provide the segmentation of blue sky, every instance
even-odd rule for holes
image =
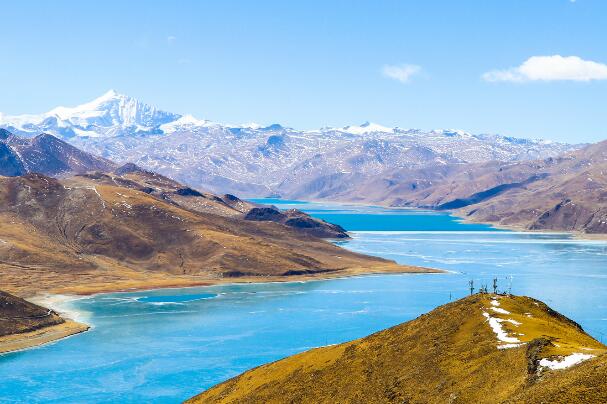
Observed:
[[[300,2],[282,1],[100,1],[4,2],[1,13],[3,24],[0,39],[2,62],[0,111],[10,114],[43,112],[57,105],[73,106],[95,98],[111,88],[172,112],[190,113],[199,118],[232,123],[258,122],[263,124],[277,122],[301,129],[358,124],[366,120],[406,128],[450,128],[575,142],[607,140],[607,0],[530,0],[304,1]]]

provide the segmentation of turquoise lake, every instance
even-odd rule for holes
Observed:
[[[319,217],[341,225],[352,232],[352,240],[338,242],[343,247],[396,260],[401,263],[448,269],[448,274],[363,276],[323,281],[234,285],[107,294],[66,302],[63,307],[81,312],[81,320],[93,325],[91,331],[40,348],[0,356],[0,403],[6,403],[177,403],[249,368],[314,347],[350,340],[411,319],[439,305],[467,294],[468,280],[473,278],[477,287],[498,276],[500,289],[537,297],[578,322],[595,338],[604,340],[607,335],[607,242],[575,240],[569,235],[499,231],[485,225],[464,224],[446,213],[272,200],[263,200],[286,208],[299,208]]]

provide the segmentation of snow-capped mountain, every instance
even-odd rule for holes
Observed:
[[[18,134],[33,136],[43,132],[55,135],[80,148],[120,163],[131,162],[167,175],[193,186],[219,192],[229,192],[247,196],[272,194],[293,195],[309,190],[316,195],[333,191],[396,169],[429,168],[451,164],[493,161],[517,161],[551,157],[575,149],[579,146],[539,140],[530,140],[494,135],[477,135],[459,130],[432,130],[390,128],[370,122],[359,125],[313,130],[299,130],[275,124],[264,127],[256,124],[238,125],[221,124],[187,115],[164,112],[130,97],[110,91],[97,99],[74,108],[58,107],[42,115],[0,116],[0,126]]]
[[[57,107],[46,113],[38,115],[5,116],[0,114],[0,125],[13,133],[24,135],[35,135],[45,132],[67,139],[75,137],[109,137],[141,134],[162,133],[159,126],[182,119],[181,115],[161,111],[126,95],[118,94],[115,90],[110,90],[99,98],[76,107]]]

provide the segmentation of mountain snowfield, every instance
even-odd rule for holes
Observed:
[[[541,140],[531,140],[485,134],[477,135],[459,130],[431,130],[391,128],[372,123],[339,128],[329,127],[313,130],[299,130],[275,124],[264,127],[256,124],[228,125],[163,111],[111,90],[97,99],[73,108],[58,107],[44,114],[11,116],[0,114],[0,127],[22,136],[34,136],[44,132],[54,135],[78,147],[119,163],[132,162],[208,191],[236,193],[245,196],[292,195],[311,190],[318,194],[375,176],[387,171],[403,168],[429,168],[447,164],[493,161],[517,161],[551,157],[578,148],[578,146]]]

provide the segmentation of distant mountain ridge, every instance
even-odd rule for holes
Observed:
[[[476,135],[460,130],[427,130],[390,128],[374,123],[341,127],[328,127],[315,130],[299,130],[276,124],[264,126],[254,124],[228,125],[163,111],[112,90],[95,100],[74,108],[59,107],[40,115],[0,116],[0,126],[22,136],[33,136],[43,132],[52,134],[82,149],[119,163],[132,162],[198,188],[224,193],[234,193],[245,196],[290,195],[298,192],[328,188],[327,196],[342,183],[358,182],[389,170],[435,167],[459,163],[477,163],[489,161],[518,161],[552,157],[579,146],[539,140],[528,140],[496,135]]]
[[[572,152],[540,160],[509,162],[488,162],[469,164],[451,164],[440,167],[412,169],[396,169],[356,182],[340,181],[337,187],[327,183],[326,188],[317,190],[300,190],[290,196],[295,198],[328,199],[351,202],[379,204],[397,207],[411,207],[450,210],[470,221],[494,223],[499,225],[532,230],[572,231],[589,234],[607,234],[607,140]]]

